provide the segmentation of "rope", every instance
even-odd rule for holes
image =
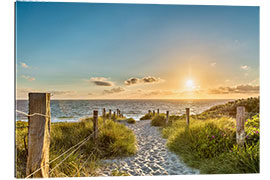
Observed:
[[[24,115],[28,117],[37,116],[35,115],[46,117],[50,117],[52,116],[48,116],[40,113],[36,113],[30,114],[30,115],[22,111],[16,110],[16,112]]]
[[[82,143],[84,144],[88,139],[89,141],[89,139],[94,133],[93,131],[90,135],[75,145],[71,147],[60,155],[54,159],[49,162],[48,164],[50,164],[55,161],[61,157],[65,154],[69,152],[70,150],[79,145],[81,145],[77,148],[81,147]],[[45,167],[47,165],[43,165],[45,166],[42,166],[38,169],[32,173],[27,176],[26,179],[38,172],[41,168]],[[67,156],[68,157],[75,151],[71,152],[72,153]]]
[[[81,144],[67,156],[59,163],[52,169],[49,171],[49,174],[53,171],[60,165],[70,156],[83,145],[87,142],[94,133],[90,134],[92,135],[89,135],[87,140],[86,140]]]
[[[83,167],[84,167],[86,163],[93,154],[93,150],[88,157],[84,162],[82,166],[80,168],[77,173],[78,174]],[[75,174],[73,177],[75,177],[77,175]]]

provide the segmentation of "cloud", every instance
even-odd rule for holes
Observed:
[[[125,91],[125,89],[120,87],[116,88],[113,88],[109,90],[105,90],[104,89],[103,94],[110,94],[119,93]]]
[[[21,62],[20,65],[21,63],[21,67],[26,68],[30,68],[30,66],[29,66],[25,63]]]
[[[148,83],[157,83],[161,81],[161,80],[162,79],[151,76],[146,76],[148,77],[144,77],[140,79],[140,78],[133,77],[129,79],[124,82],[126,84],[124,85],[130,86],[128,85],[133,85],[141,83],[145,84]]]
[[[51,96],[56,95],[62,95],[73,94],[77,92],[75,91],[51,91],[49,92],[53,95]]]
[[[215,67],[217,63],[215,62],[211,63],[210,62],[210,66]]]
[[[255,94],[259,93],[260,88],[259,86],[245,85],[238,85],[240,86],[232,87],[220,87],[215,89],[211,89],[209,90],[209,94]]]
[[[125,81],[125,84],[128,85],[136,84],[140,82],[140,79],[139,78],[135,78],[133,77]]]
[[[36,79],[33,77],[22,75],[21,77],[29,81],[34,81]]]
[[[245,65],[239,67],[244,70],[249,70],[251,68],[249,66]]]
[[[107,78],[103,77],[93,77],[88,80],[98,86],[113,86],[114,84],[114,83],[110,81],[109,82]]]

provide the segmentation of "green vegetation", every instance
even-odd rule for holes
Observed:
[[[127,172],[115,170],[113,171],[112,172],[112,176],[129,176],[129,174]]]
[[[125,120],[127,121],[127,122],[131,124],[135,124],[136,122],[133,118],[129,118]]]
[[[94,176],[96,175],[95,171],[99,166],[99,160],[103,158],[107,158],[133,155],[136,151],[135,141],[136,141],[133,131],[127,128],[126,126],[111,120],[106,120],[105,125],[100,117],[98,121],[99,127],[99,134],[97,143],[94,143],[93,139],[91,139],[84,144],[81,148],[68,158],[50,174],[50,177],[69,177]],[[50,161],[57,157],[71,147],[90,135],[93,131],[93,127],[92,118],[87,118],[79,122],[73,123],[53,123],[51,127]],[[26,161],[27,155],[27,128],[16,128],[16,178],[24,178],[25,176]],[[50,164],[50,169],[54,168],[58,163],[66,157],[66,154],[62,157]],[[27,126],[27,122],[17,122],[15,126]]]
[[[154,126],[165,126],[166,122],[166,118],[165,114],[158,114],[160,115],[155,115],[151,120],[151,125]]]
[[[153,115],[152,111],[151,113],[148,113],[141,117],[140,120],[151,120],[151,119]]]
[[[222,174],[245,173],[259,173],[259,141],[260,133],[259,126],[260,122],[259,109],[259,98],[249,98],[247,99],[238,100],[221,105],[215,106],[200,114],[190,116],[190,125],[188,130],[186,124],[185,115],[179,116],[170,116],[168,125],[165,124],[165,115],[163,114],[153,117],[151,121],[151,125],[161,127],[163,136],[168,139],[167,145],[169,149],[178,154],[185,163],[192,167],[199,169],[201,173],[208,174]],[[246,143],[240,148],[236,143],[236,122],[235,118],[236,106],[245,106],[249,118],[248,118],[245,125],[246,137]]]
[[[241,99],[233,101],[228,102],[228,103],[221,105],[214,106],[202,113],[201,113],[199,118],[204,116],[207,117],[211,116],[212,117],[228,116],[235,117],[236,115],[236,107],[239,106],[244,106],[247,112],[248,112],[247,117],[250,118],[255,115],[259,113],[260,104],[260,100],[258,96],[258,98],[256,98],[251,97],[246,99]]]

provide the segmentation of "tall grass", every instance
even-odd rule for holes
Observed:
[[[165,125],[165,114],[157,115],[151,118],[151,125],[161,127],[163,137],[168,139],[167,144],[170,150],[178,154],[183,161],[190,166],[199,169],[201,173],[210,174],[222,174],[245,173],[258,173],[260,168],[259,163],[260,156],[259,152],[260,142],[259,144],[260,133],[259,98],[250,98],[233,101],[222,105],[215,106],[198,115],[191,115],[189,129],[186,125],[186,115],[178,116],[173,115],[169,117],[169,123]],[[246,140],[244,146],[239,147],[236,143],[236,122],[235,118],[236,110],[236,106],[245,106],[249,119],[245,122]]]
[[[235,130],[235,119],[227,117],[222,118],[214,119],[210,119],[203,121],[201,120],[191,119],[190,127],[187,129],[183,120],[178,121],[171,126],[163,128],[162,132],[164,137],[168,139],[167,146],[168,144],[169,149],[178,154],[188,165],[201,170],[201,173],[213,174],[238,173],[259,173],[259,140],[254,136],[259,136],[259,134],[255,133],[252,138],[250,133],[248,138],[244,146],[240,147],[236,145]],[[247,123],[251,122],[255,119],[259,120],[257,115],[247,121]]]
[[[100,165],[99,160],[103,158],[134,155],[136,151],[136,140],[132,131],[122,124],[108,120],[103,125],[103,121],[100,117],[98,120],[99,128],[99,136],[96,144],[92,138],[84,144],[81,148],[69,157],[49,175],[52,177],[95,176],[97,175],[95,171]],[[57,157],[71,147],[90,135],[93,131],[93,124],[90,117],[79,122],[71,123],[53,123],[51,129],[50,157],[50,161]],[[27,137],[27,128],[16,129],[16,177],[21,178],[25,177],[26,160],[27,156],[26,149],[24,145],[24,137]],[[62,160],[67,156],[65,154],[62,158],[50,164],[50,169],[54,168]],[[23,123],[17,122],[18,125]],[[25,121],[24,125],[28,125]],[[26,148],[27,146],[27,138],[26,140]]]

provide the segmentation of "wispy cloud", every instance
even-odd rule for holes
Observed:
[[[217,63],[215,62],[214,62],[210,63],[211,68],[212,67],[215,67]]]
[[[65,95],[72,94],[76,93],[76,91],[51,91],[49,92],[53,95]]]
[[[113,82],[108,80],[108,78],[102,77],[93,77],[88,80],[98,86],[112,86],[115,84]]]
[[[210,89],[209,92],[209,94],[254,94],[259,93],[260,87],[261,86],[244,85],[238,85],[240,86],[230,87],[219,87],[214,89]]]
[[[36,79],[33,77],[22,75],[21,77],[29,81],[34,81]]]
[[[110,94],[119,93],[125,91],[125,89],[121,87],[117,87],[119,88],[113,88],[109,90],[105,90],[104,89],[103,94]]]
[[[146,76],[148,77],[144,77],[140,79],[140,78],[133,77],[129,79],[124,82],[126,84],[124,85],[130,86],[128,85],[133,85],[141,83],[147,84],[148,83],[157,83],[161,81],[161,80],[162,79],[151,76]]]
[[[21,64],[21,67],[26,68],[30,68],[30,66],[23,62],[19,63]]]
[[[239,67],[244,70],[249,70],[250,68],[250,67],[246,65],[243,65]]]

